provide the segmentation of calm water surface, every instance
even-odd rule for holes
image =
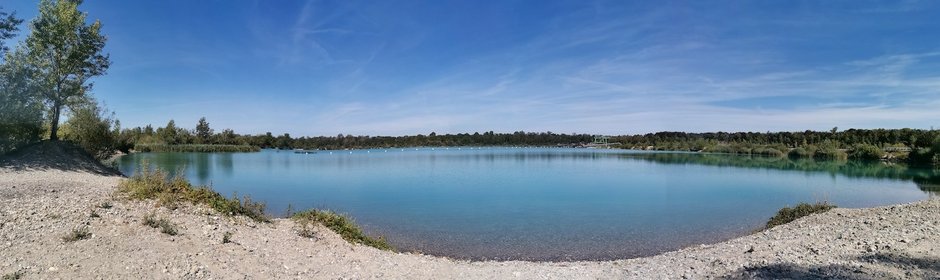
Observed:
[[[284,151],[267,150],[257,153],[139,153],[121,157],[118,168],[130,175],[141,160],[171,170],[183,170],[194,183],[207,184],[223,194],[247,195],[266,202],[271,213],[283,213],[289,204],[295,209],[314,207],[331,209],[351,215],[370,234],[384,236],[399,249],[461,258],[486,259],[564,260],[607,259],[646,256],[691,245],[719,241],[748,233],[760,226],[781,207],[804,201],[828,200],[842,207],[866,207],[915,201],[929,197],[940,177],[933,172],[875,163],[797,161],[722,155],[642,152],[617,150],[509,148],[414,148],[379,150],[325,151],[307,155]]]

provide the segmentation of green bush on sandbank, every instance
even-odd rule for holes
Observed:
[[[771,218],[765,225],[765,230],[776,226],[785,224],[806,216],[817,213],[822,213],[830,210],[837,207],[836,206],[827,202],[817,202],[813,204],[805,203],[800,203],[793,207],[785,207],[779,210],[776,215]]]
[[[310,233],[309,228],[314,224],[320,224],[339,234],[343,239],[351,243],[362,244],[384,250],[392,251],[393,249],[384,238],[373,238],[365,235],[359,226],[355,224],[352,219],[344,215],[336,213],[332,211],[311,209],[293,214],[290,218],[301,226],[301,236],[309,237]]]
[[[174,208],[179,202],[187,202],[208,205],[223,215],[234,216],[245,216],[259,222],[269,222],[270,218],[264,213],[265,203],[254,202],[247,196],[240,199],[236,196],[227,198],[206,186],[194,186],[180,174],[170,178],[167,172],[158,168],[150,169],[148,162],[143,162],[137,169],[134,175],[119,184],[118,192],[126,194],[132,199],[156,199],[160,204]]]

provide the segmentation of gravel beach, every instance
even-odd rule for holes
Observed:
[[[258,223],[242,217],[233,218],[220,215],[207,207],[187,205],[173,210],[156,206],[154,201],[129,201],[114,193],[121,176],[89,159],[60,146],[44,144],[0,160],[0,276],[33,279],[115,278],[120,279],[361,279],[365,278],[406,279],[739,279],[767,278],[940,279],[940,199],[931,199],[910,204],[860,209],[838,208],[828,212],[805,217],[789,224],[715,244],[695,246],[651,257],[601,262],[551,262],[493,261],[473,262],[409,253],[396,253],[348,243],[328,229],[316,228],[313,239],[299,236],[292,220],[276,219],[271,223]],[[149,213],[178,225],[179,235],[171,236],[141,223]],[[77,229],[86,229],[90,234],[87,238],[69,242],[62,238]],[[222,242],[227,232],[231,234],[230,242]]]

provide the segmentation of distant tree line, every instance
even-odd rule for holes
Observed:
[[[706,133],[662,132],[628,136],[617,136],[610,138],[627,148],[678,151],[694,151],[772,156],[787,156],[793,158],[842,159],[850,158],[864,160],[888,159],[923,164],[940,164],[940,131],[907,128],[899,129],[850,129],[842,131],[835,128],[828,131],[774,132],[710,132]]]
[[[904,128],[905,129],[851,129],[840,131],[836,127],[828,131],[816,131],[808,130],[800,132],[719,132],[697,133],[675,132],[662,132],[628,136],[616,136],[611,140],[633,147],[646,147],[651,146],[656,149],[669,150],[687,150],[692,151],[705,149],[709,147],[724,144],[781,145],[785,147],[793,148],[810,145],[834,145],[838,148],[850,148],[857,144],[868,144],[883,147],[898,147],[923,148],[930,147],[940,135],[940,131]]]
[[[197,123],[194,129],[188,129],[177,126],[174,120],[170,120],[165,126],[155,128],[150,125],[121,130],[118,135],[119,149],[127,151],[135,146],[146,145],[245,145],[275,149],[333,149],[432,146],[552,146],[562,143],[587,143],[593,141],[593,136],[588,134],[558,134],[550,132],[536,133],[529,132],[495,133],[491,131],[482,133],[467,133],[439,135],[433,132],[428,135],[400,136],[357,136],[340,134],[335,136],[300,137],[294,138],[290,134],[274,135],[269,132],[263,134],[249,135],[237,134],[231,129],[224,129],[220,132],[215,132],[203,116]]]
[[[692,151],[786,157],[796,158],[877,160],[887,158],[898,161],[910,161],[922,163],[940,163],[940,131],[916,129],[851,129],[843,131],[834,128],[828,131],[776,132],[712,132],[706,133],[662,132],[637,135],[611,136],[610,142],[619,144],[619,148],[679,151]],[[391,136],[357,136],[340,134],[336,136],[293,137],[289,134],[275,135],[269,132],[255,135],[238,134],[228,128],[218,133],[211,129],[205,118],[201,118],[193,130],[178,127],[172,119],[165,127],[154,128],[150,126],[122,130],[120,134],[120,142],[125,143],[124,149],[131,149],[135,144],[158,145],[193,145],[197,144],[250,146],[278,149],[353,149],[370,148],[468,146],[576,146],[590,143],[595,139],[592,134],[560,134],[549,132],[530,132],[496,133],[492,131],[481,133],[438,134],[432,131],[429,135]]]

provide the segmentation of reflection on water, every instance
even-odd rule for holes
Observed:
[[[914,168],[904,164],[875,161],[818,161],[810,159],[793,160],[786,158],[716,154],[690,153],[632,153],[630,154],[617,154],[611,155],[629,159],[636,159],[665,164],[689,164],[747,168],[759,168],[811,172],[823,172],[835,175],[840,175],[851,178],[881,178],[912,181],[917,184],[920,189],[933,195],[940,194],[940,170],[927,168]]]
[[[851,178],[878,178],[902,180],[910,180],[917,184],[919,188],[925,192],[938,193],[940,184],[940,170],[936,169],[919,167],[911,167],[905,164],[874,161],[851,161],[847,160],[835,161],[818,161],[810,159],[793,160],[786,158],[716,154],[690,153],[634,153],[630,154],[618,154],[614,156],[630,159],[636,159],[665,164],[691,164],[749,168],[760,168],[810,172],[823,172],[831,174],[836,174]]]
[[[369,234],[386,236],[397,248],[459,258],[482,259],[568,260],[607,259],[644,256],[696,244],[713,242],[752,232],[783,206],[826,198],[842,207],[864,207],[909,202],[935,195],[940,185],[938,171],[874,162],[791,160],[784,158],[751,157],[714,154],[645,152],[618,150],[492,148],[480,149],[412,149],[325,151],[308,155],[268,150],[257,153],[164,153],[127,155],[119,160],[119,169],[129,175],[141,160],[173,172],[181,171],[196,184],[209,184],[222,194],[244,194],[266,203],[271,213],[282,213],[290,204],[296,209],[312,207],[333,209],[353,216]]]

